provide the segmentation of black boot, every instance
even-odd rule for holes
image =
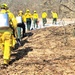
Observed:
[[[0,67],[2,69],[6,69],[8,66],[8,64],[2,64]]]

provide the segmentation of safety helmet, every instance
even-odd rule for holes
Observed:
[[[33,12],[36,13],[36,11]]]
[[[26,11],[27,12],[29,12],[28,8]]]
[[[24,14],[22,13],[24,12],[20,10],[18,13],[20,15]]]
[[[9,6],[5,3],[1,4],[4,5],[6,7],[7,7]]]
[[[1,6],[2,9],[8,9],[8,5],[5,3],[4,2]]]

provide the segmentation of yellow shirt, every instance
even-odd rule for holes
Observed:
[[[9,15],[9,19],[11,23],[11,24],[15,29],[17,26],[17,21],[14,15],[12,14],[14,13],[9,12],[8,15]]]
[[[24,14],[23,16],[22,14],[23,22],[26,22],[26,18]]]
[[[25,17],[28,18],[32,18],[32,17],[31,13],[25,13]]]
[[[42,18],[46,18],[47,17],[47,13],[45,12],[42,13]]]
[[[33,19],[38,19],[38,14],[36,13],[33,14]]]
[[[53,12],[52,13],[52,17],[54,18],[58,18],[58,17],[57,13]]]
[[[4,9],[3,8],[0,12],[1,13],[5,13],[8,12]]]

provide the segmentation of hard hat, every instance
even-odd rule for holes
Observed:
[[[33,12],[36,13],[36,11]]]
[[[1,5],[1,8],[7,9],[8,7],[8,5],[4,3]]]
[[[26,11],[29,12],[28,8]]]
[[[9,6],[5,3],[1,4],[4,5],[6,7],[7,7]]]

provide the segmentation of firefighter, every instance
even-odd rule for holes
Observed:
[[[33,18],[33,20],[34,28],[38,28],[38,15],[36,11],[34,11]]]
[[[9,65],[9,61],[10,61],[10,55],[11,55],[11,47],[14,47],[16,43],[16,40],[15,37],[13,36],[13,31],[11,27],[13,27],[13,29],[16,29],[17,26],[17,22],[14,16],[10,11],[8,15],[7,9],[8,9],[8,7],[7,4],[4,3],[1,5],[1,11],[0,11],[0,14],[3,14],[4,15],[4,14],[7,14],[7,16],[9,17],[4,19],[4,22],[5,22],[5,19],[9,21],[8,23],[9,23],[9,27],[6,28],[6,29],[2,29],[2,30],[0,29],[0,33],[2,33],[1,40],[2,41],[1,48],[3,52],[3,59],[4,61],[2,65],[3,68],[6,68]],[[13,17],[11,17],[13,15]],[[10,27],[11,24],[11,27]],[[12,23],[10,24],[10,23]],[[10,14],[10,15],[9,15]],[[12,14],[12,15],[11,15]],[[1,25],[1,24],[0,25]]]
[[[24,18],[23,11],[20,10],[18,13],[18,16],[16,17],[17,21],[17,28],[18,34],[18,38],[21,39],[21,27],[23,31],[22,36],[23,38],[25,34],[25,29]]]
[[[58,14],[55,12],[51,11],[53,19],[52,25],[53,24],[57,24],[57,22]]]
[[[29,10],[27,9],[25,14],[24,15],[26,19],[27,29],[29,31],[31,26],[31,22],[32,16]]]
[[[14,15],[10,10],[6,10],[9,16],[9,20],[10,26],[13,31],[14,38],[15,37],[17,36],[16,29],[17,25],[15,24],[17,23],[16,19]]]
[[[47,13],[44,11],[43,10],[42,17],[43,25],[44,27],[47,22]]]

